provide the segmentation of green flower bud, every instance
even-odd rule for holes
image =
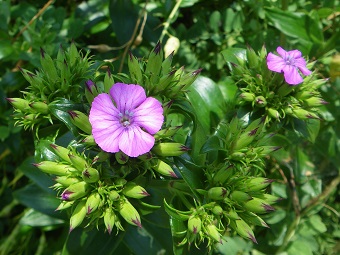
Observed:
[[[81,57],[76,47],[74,42],[72,42],[69,49],[69,59],[70,63],[69,61],[71,67],[75,65],[77,61],[78,62],[79,61]]]
[[[48,105],[46,103],[42,102],[32,102],[34,103],[30,103],[29,106],[30,108],[39,113],[46,114],[49,112]]]
[[[77,205],[70,218],[70,227],[69,232],[70,232],[75,228],[81,224],[85,218],[86,214],[86,209],[85,205],[86,201],[85,200],[81,200]]]
[[[85,182],[90,183],[98,182],[100,178],[99,172],[95,168],[89,167],[85,169],[82,173],[82,177]]]
[[[250,178],[245,181],[244,186],[245,184],[245,189],[247,192],[254,191],[259,191],[265,188],[271,183],[275,180],[273,180],[270,179],[262,177],[253,177],[255,178]]]
[[[110,68],[108,68],[106,75],[104,77],[104,91],[105,93],[109,93],[109,92],[111,88],[115,82],[114,83],[114,79],[111,73]]]
[[[278,111],[272,108],[268,108],[267,111],[269,116],[275,119],[279,119],[281,117]]]
[[[304,101],[308,107],[317,107],[323,105],[328,104],[328,102],[324,101],[322,98],[318,97],[311,97],[304,100]]]
[[[158,76],[159,76],[162,65],[163,57],[163,53],[162,46],[160,42],[158,42],[155,47],[153,51],[150,54],[146,65],[145,74],[149,76],[150,78],[151,85],[157,83]]]
[[[300,91],[294,95],[295,98],[300,100],[304,100],[313,96],[315,94],[312,92],[307,90],[304,90]]]
[[[127,199],[123,197],[119,202],[119,206],[118,210],[120,214],[124,219],[126,222],[132,225],[138,226],[140,228],[142,227],[139,213],[137,211]]]
[[[233,175],[234,171],[233,165],[228,165],[230,166],[225,166],[219,169],[216,173],[213,178],[213,182],[216,183],[224,184],[229,178]]]
[[[63,160],[69,163],[72,163],[68,155],[70,154],[70,150],[61,146],[59,146],[55,144],[50,144],[50,145],[52,148],[55,154],[61,158]]]
[[[103,151],[100,151],[97,155],[93,160],[93,163],[98,162],[103,162],[109,158],[111,154],[107,152]]]
[[[95,211],[99,206],[101,202],[101,196],[96,192],[95,192],[91,194],[86,201],[86,206],[85,204],[87,214],[89,214]]]
[[[74,201],[62,201],[58,207],[57,206],[56,211],[59,211],[67,209],[71,207],[74,203]]]
[[[77,200],[78,199],[83,197],[90,191],[90,187],[86,182],[82,181],[81,182],[75,183],[71,185],[67,188],[64,191],[61,196],[62,200],[69,201]]]
[[[294,90],[295,86],[290,85],[286,83],[285,83],[278,89],[278,93],[277,94],[282,97],[284,97],[290,93]]]
[[[178,80],[175,79],[175,71],[173,71],[161,77],[156,87],[153,88],[153,93],[158,93],[165,90],[169,87],[171,88],[173,85],[178,83]]]
[[[266,202],[264,200],[254,197],[253,198],[253,199],[248,201],[243,204],[243,207],[251,212],[256,213],[265,213],[276,210]]]
[[[233,63],[231,63],[231,71],[233,76],[243,76],[246,72],[246,70],[240,65]]]
[[[175,126],[173,127],[168,127],[157,132],[154,136],[156,140],[160,138],[162,138],[171,137],[177,133],[177,131],[183,126]]]
[[[85,145],[91,146],[96,145],[96,143],[94,139],[93,135],[87,135],[82,141],[82,143],[87,144]]]
[[[201,67],[200,69],[196,70],[181,77],[181,78],[179,83],[184,85],[184,87],[180,90],[184,91],[185,90],[197,79],[199,74],[201,73],[202,69]]]
[[[245,159],[245,153],[241,152],[236,152],[232,153],[231,155],[229,155],[228,159],[238,161]]]
[[[222,243],[222,240],[221,235],[218,231],[217,227],[214,225],[210,224],[205,227],[205,231],[208,236],[214,240],[220,243]]]
[[[172,70],[171,71],[172,60],[174,55],[174,51],[168,53],[171,53],[169,54],[165,54],[165,58],[166,57],[162,63],[161,71],[161,75],[164,76],[167,74],[169,74]]]
[[[301,108],[294,108],[296,109],[292,109],[292,115],[297,118],[301,120],[314,119],[320,119],[315,113],[305,110]]]
[[[253,93],[243,92],[239,95],[239,97],[242,101],[253,102],[255,99],[255,95]]]
[[[253,148],[253,152],[257,154],[257,155],[261,157],[269,155],[269,154],[278,150],[282,148],[279,146],[258,146],[260,147]]]
[[[139,63],[136,57],[132,55],[131,51],[129,54],[128,62],[128,66],[130,74],[132,81],[136,83],[137,84],[142,84],[143,82],[143,77],[141,68]]]
[[[116,221],[116,217],[117,218],[112,208],[106,208],[106,209],[104,213],[104,223],[109,234],[111,234],[111,233]]]
[[[97,89],[97,87],[93,81],[91,80],[87,80],[85,83],[85,96],[88,102],[91,104],[93,100],[99,93]]]
[[[274,195],[268,194],[262,194],[260,195],[254,195],[254,196],[263,200],[270,205],[271,205],[283,199]]]
[[[56,182],[62,184],[63,187],[69,187],[71,185],[80,181],[79,179],[75,177],[63,176],[57,176],[55,179]]]
[[[120,197],[119,193],[115,190],[111,190],[108,195],[109,195],[110,200],[113,201],[117,201],[121,198]]]
[[[241,219],[237,219],[239,220],[232,221],[230,222],[230,226],[242,237],[250,240],[254,242],[255,243],[257,243],[256,239],[252,230],[248,224],[243,220]]]
[[[128,156],[124,153],[122,151],[118,151],[120,152],[115,153],[115,157],[118,163],[120,164],[124,164],[128,162],[129,158],[129,156]]]
[[[53,90],[55,89],[54,85],[55,83],[59,78],[58,73],[57,75],[57,70],[52,59],[49,55],[45,53],[45,52],[42,48],[40,49],[41,53],[41,65],[44,72],[48,78],[48,81],[50,82],[47,83],[51,90]]]
[[[221,216],[223,213],[223,208],[221,206],[217,205],[215,205],[212,210],[213,214],[218,215],[216,216]]]
[[[68,156],[70,158],[72,165],[79,171],[83,171],[86,167],[87,169],[88,165],[85,159],[74,153],[69,153]]]
[[[246,211],[240,214],[242,219],[248,223],[252,224],[253,225],[260,226],[264,227],[269,228],[269,227],[263,219],[254,213]]]
[[[30,108],[29,106],[29,102],[27,100],[20,98],[7,98],[7,101],[15,108],[23,112],[27,112]]]
[[[254,50],[250,47],[248,46],[246,50],[246,54],[248,62],[250,68],[255,68],[258,66],[259,60],[258,62],[258,57]]]
[[[234,210],[230,210],[229,212],[225,212],[224,215],[228,218],[233,220],[237,220],[240,219],[240,218],[236,211]]]
[[[255,105],[259,107],[264,107],[268,104],[267,103],[266,99],[262,96],[257,96],[254,101]]]
[[[159,143],[153,147],[152,152],[153,152],[158,155],[163,157],[172,156],[179,156],[183,154],[189,150],[189,148],[179,143]]]
[[[228,192],[224,187],[213,187],[208,190],[208,198],[214,200],[222,200],[227,196]]]
[[[73,167],[59,163],[48,161],[42,161],[42,162],[34,164],[33,165],[43,172],[49,174],[51,174],[61,176],[65,176],[77,171]]]
[[[241,191],[235,190],[231,193],[230,198],[233,200],[239,203],[245,202],[251,200],[252,198],[248,193]]]
[[[68,112],[71,117],[71,122],[77,127],[84,132],[88,134],[91,134],[92,132],[92,127],[89,121],[89,117],[83,113],[79,111],[73,110],[75,111],[70,111]]]
[[[191,233],[196,234],[198,234],[201,230],[202,223],[200,218],[197,216],[191,216],[188,220],[188,229]]]
[[[178,178],[177,176],[171,167],[171,166],[164,162],[164,161],[157,159],[157,163],[156,164],[152,166],[152,169],[159,173],[159,174],[171,177]]]
[[[140,199],[150,195],[142,186],[140,186],[133,182],[128,182],[125,186],[122,192],[125,196],[133,198]]]

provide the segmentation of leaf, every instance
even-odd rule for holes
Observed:
[[[214,136],[209,137],[205,144],[203,146],[201,150],[201,153],[206,153],[212,151],[224,150],[223,149],[222,145],[221,147],[221,142],[219,138],[218,137],[214,135]]]
[[[221,53],[223,56],[226,62],[230,63],[239,64],[238,58],[239,58],[245,61],[246,59],[246,50],[242,48],[231,48],[221,51]],[[231,67],[230,68],[231,70]]]
[[[320,120],[315,119],[311,119],[306,122],[306,126],[308,131],[308,140],[314,143],[317,136],[318,136],[320,128]]]
[[[50,226],[63,224],[66,222],[63,220],[54,218],[36,211],[32,209],[28,210],[22,218],[21,218],[19,223],[23,225],[28,225],[33,227],[37,227]]]

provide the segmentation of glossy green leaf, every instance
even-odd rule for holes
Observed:
[[[64,220],[58,219],[36,211],[35,211],[31,209],[30,208],[20,220],[20,224],[24,225],[28,225],[33,227],[37,227],[50,226],[64,224],[65,222]]]

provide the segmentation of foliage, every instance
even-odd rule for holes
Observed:
[[[0,161],[1,168],[0,254],[279,254],[339,254],[339,187],[340,117],[340,67],[339,54],[340,36],[339,1],[259,1],[141,0],[37,1],[18,1],[2,0],[0,4]],[[113,81],[142,84],[149,95],[155,97],[163,103],[165,122],[162,130],[155,135],[156,141],[151,161],[148,157],[119,161],[121,155],[110,156],[99,149],[92,139],[87,117],[94,95],[87,90],[89,79],[96,84],[96,93],[107,92]],[[112,202],[117,215],[116,228],[108,227],[112,216],[104,207],[96,214],[78,219],[85,201],[81,194],[71,202],[60,202],[60,195],[72,189],[62,184],[60,171],[79,167],[79,162],[105,180],[105,185],[90,181],[91,194],[99,194],[106,204],[113,196],[112,191],[119,193],[125,203]],[[305,77],[303,84],[281,94],[284,83],[281,74],[274,74],[266,68],[265,56],[280,46],[286,49],[299,49],[308,61],[312,76]],[[150,196],[130,197],[131,186],[145,189]],[[141,224],[125,216],[122,204],[141,219]],[[74,172],[69,176],[83,183],[83,172]],[[170,166],[174,174],[166,175],[160,164]],[[254,99],[260,97],[266,101],[265,107]],[[42,164],[60,164],[51,168],[44,168]],[[265,206],[256,206],[256,201],[266,201]],[[321,103],[311,105],[311,96]],[[269,83],[272,91],[266,90]]]

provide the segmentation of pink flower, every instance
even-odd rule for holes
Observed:
[[[283,72],[285,80],[288,84],[292,85],[296,85],[302,83],[303,79],[300,74],[298,70],[303,74],[307,76],[311,74],[311,71],[306,68],[306,62],[302,56],[301,52],[297,50],[285,51],[281,46],[276,49],[280,56],[275,55],[271,53],[268,54],[267,59],[267,65],[269,70],[280,73]]]
[[[101,149],[107,152],[115,153],[120,150],[130,157],[136,157],[145,153],[149,152],[154,145],[155,140],[153,135],[160,130],[164,120],[163,113],[163,109],[160,102],[154,98],[150,97],[146,97],[145,91],[141,86],[132,84],[117,83],[112,86],[109,94],[103,93],[95,97],[90,110],[89,120],[92,126],[92,133],[95,141]]]

